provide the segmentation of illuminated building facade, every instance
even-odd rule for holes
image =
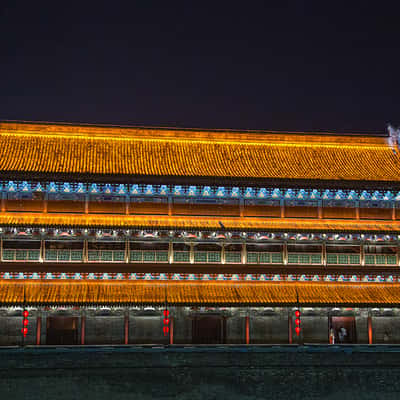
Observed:
[[[400,160],[396,131],[373,135],[335,135],[331,134],[217,131],[5,122],[0,124],[0,165],[1,197],[0,228],[0,344],[74,344],[307,343],[400,343]],[[29,311],[27,333],[23,336],[23,309]],[[168,333],[163,332],[164,308],[169,310]],[[296,334],[296,309],[301,317],[300,331]]]

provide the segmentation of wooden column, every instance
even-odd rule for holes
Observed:
[[[41,343],[41,325],[42,319],[40,313],[40,311],[38,317],[37,315],[36,330],[36,345],[40,345]]]
[[[170,345],[174,344],[174,318],[172,317],[170,318],[169,331],[169,343]]]
[[[129,342],[129,315],[128,311],[125,312],[124,321],[124,343],[126,346]]]
[[[322,263],[325,267],[327,264],[327,260],[326,247],[326,243],[325,239],[322,243]]]
[[[249,321],[249,316],[246,316],[245,319],[245,341],[247,345],[250,343],[250,338]]]
[[[194,264],[194,243],[192,242],[190,242],[190,249],[189,260],[190,264]]]
[[[356,219],[358,220],[360,219],[360,215],[359,202],[357,202],[356,208],[355,212],[356,210]]]
[[[125,214],[128,215],[129,215],[129,210],[130,200],[129,196],[126,196],[125,201]]]
[[[368,344],[372,344],[373,342],[372,322],[372,317],[369,313],[367,321],[368,333]]]
[[[221,264],[225,264],[226,260],[225,259],[225,245],[223,242],[221,245]]]
[[[89,195],[87,194],[85,195],[85,199],[84,210],[85,214],[88,214],[89,212],[88,206],[89,204]]]
[[[287,246],[287,242],[285,239],[283,246],[283,261],[284,265],[287,265],[288,263],[288,253]]]
[[[241,260],[242,264],[247,264],[247,252],[246,243],[243,243],[242,245]]]
[[[322,202],[320,199],[318,202],[318,218],[321,219],[323,218],[322,207]]]
[[[81,318],[81,331],[80,344],[83,345],[85,344],[85,331],[86,319],[84,314],[82,311]]]
[[[84,244],[83,251],[83,262],[88,262],[88,243],[87,239],[84,239],[83,246]]]
[[[169,241],[168,252],[168,261],[171,265],[173,262],[173,242],[171,241]]]
[[[360,262],[363,267],[365,264],[365,257],[364,244],[363,242],[360,246]]]
[[[2,263],[3,259],[3,238],[1,238],[0,241],[0,260]]]
[[[46,193],[44,194],[43,205],[43,213],[47,213],[48,209],[48,194]]]
[[[245,199],[241,198],[239,200],[239,207],[240,217],[243,217],[244,215],[244,200]]]
[[[128,239],[125,242],[125,263],[129,263],[130,259],[130,243]]]
[[[284,201],[282,198],[280,201],[280,214],[281,218],[284,218],[285,216],[285,210]]]
[[[292,331],[292,317],[289,313],[288,318],[288,337],[289,341],[288,339],[289,344],[291,344],[293,343],[292,336],[293,336]],[[289,312],[290,314],[290,311]]]
[[[6,193],[2,192],[4,193],[1,193],[1,212],[5,212],[6,210]]]
[[[395,206],[393,203],[392,212],[392,220],[396,220],[396,211]]]
[[[170,196],[168,196],[168,216],[172,216],[172,197]]]

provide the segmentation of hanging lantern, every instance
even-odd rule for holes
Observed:
[[[23,325],[26,326],[27,326],[29,322],[28,319],[24,319],[23,321]]]
[[[165,309],[163,312],[164,317],[166,317],[166,319],[169,315],[169,310]]]
[[[25,337],[28,332],[28,328],[25,327],[21,329],[21,331],[24,335]]]
[[[168,325],[170,321],[168,318],[164,318],[163,323],[165,324],[163,325]]]
[[[164,326],[163,329],[164,335],[166,335],[169,331],[169,327],[168,326]]]
[[[29,314],[28,310],[24,310],[23,313],[23,317],[26,318],[30,315]]]
[[[295,311],[296,320],[295,318],[295,322],[296,328],[295,326],[295,331],[298,337],[300,335],[301,327],[300,329],[301,322],[301,318],[300,320],[301,314],[302,313],[298,310]]]

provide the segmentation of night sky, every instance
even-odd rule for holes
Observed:
[[[313,131],[325,130],[337,132],[383,132],[388,122],[400,126],[400,9],[391,1],[241,1],[131,1],[65,2],[3,1],[0,6],[0,119],[185,127]]]

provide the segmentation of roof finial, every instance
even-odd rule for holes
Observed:
[[[400,135],[400,128],[395,128],[389,123],[387,126],[388,131],[389,135],[389,144],[392,146],[397,146],[399,145]]]

